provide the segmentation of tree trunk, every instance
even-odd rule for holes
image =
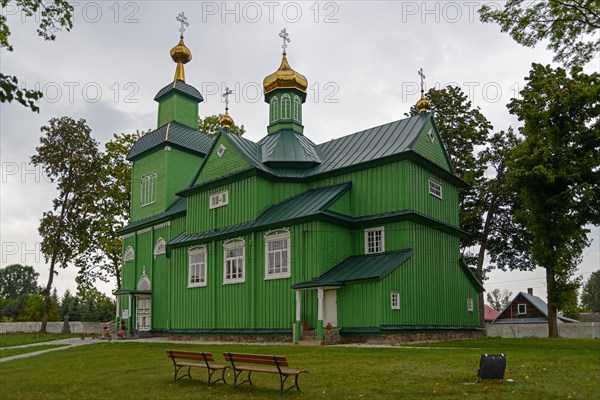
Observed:
[[[121,272],[118,258],[117,260],[113,260],[113,265],[116,282],[117,290],[121,289]]]
[[[555,294],[554,281],[555,283],[554,269],[551,267],[547,267],[546,270],[547,295],[548,323],[548,338],[555,338],[559,337],[558,327],[557,322],[557,311],[555,303]]]
[[[46,287],[44,291],[44,301],[42,321],[40,329],[40,333],[47,333],[47,324],[49,316],[50,300],[50,294],[53,282],[54,273],[56,260],[56,254],[53,254],[50,265],[48,281]]]

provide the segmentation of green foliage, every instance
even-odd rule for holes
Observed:
[[[534,64],[525,87],[520,93],[521,97],[510,102],[509,110],[525,123],[521,130],[525,140],[514,149],[509,173],[510,182],[518,196],[519,208],[515,210],[515,218],[526,230],[530,240],[527,246],[527,251],[535,263],[545,268],[548,294],[550,336],[557,334],[555,315],[557,309],[566,309],[572,303],[573,293],[580,285],[573,275],[580,261],[583,250],[588,244],[586,224],[600,224],[600,73],[588,75],[575,68],[569,77],[564,69]]]
[[[67,290],[63,296],[60,307],[60,312],[63,320],[67,315],[71,321],[98,322],[113,320],[115,313],[115,302],[110,298],[96,290],[87,288],[87,289],[74,296]]]
[[[37,34],[46,40],[55,40],[56,37],[55,33],[64,27],[68,32],[72,27],[73,6],[69,4],[67,0],[52,0],[48,1],[36,0],[0,0],[0,5],[4,11],[9,3],[18,9],[19,14],[29,17],[36,16],[36,21],[39,21]],[[42,93],[38,91],[20,89],[18,86],[18,81],[17,77],[0,73],[0,103],[11,102],[15,100],[33,111],[39,111],[39,108],[34,103],[42,97]],[[0,14],[0,48],[12,53],[13,47],[9,42],[10,30],[7,21],[6,15],[4,12]]]
[[[199,118],[199,126],[198,130],[212,138],[216,137],[222,128],[220,123],[220,119],[224,114],[215,115],[207,116],[204,118]],[[234,122],[230,128],[230,132],[236,135],[241,136],[245,133],[244,125],[238,126]]]
[[[561,62],[568,67],[581,66],[592,60],[600,50],[600,39],[598,35],[600,28],[600,5],[598,0],[507,0],[503,9],[496,9],[497,5],[483,5],[479,11],[481,22],[497,22],[501,27],[502,32],[508,32],[515,41],[527,47],[533,47],[543,40],[548,40],[548,48],[555,53],[554,61]]]
[[[67,338],[73,337],[72,334],[40,333],[39,332],[31,333],[25,333],[22,332],[18,333],[12,333],[0,334],[0,347],[10,347],[19,346],[36,343],[45,342]]]
[[[40,140],[41,144],[36,149],[37,153],[31,157],[32,165],[41,166],[50,181],[56,183],[58,195],[53,201],[52,209],[43,213],[38,232],[42,238],[41,250],[50,266],[48,282],[43,292],[45,300],[41,331],[45,332],[50,302],[50,293],[57,265],[65,269],[70,263],[79,263],[78,258],[90,248],[95,196],[100,191],[101,181],[98,174],[101,169],[101,160],[97,142],[91,136],[91,130],[83,119],[76,121],[68,117],[50,119],[48,126],[40,128],[44,134]]]
[[[495,310],[500,311],[504,309],[510,302],[512,298],[512,292],[508,290],[493,289],[493,290],[487,293],[486,297],[488,305]]]
[[[18,264],[14,264],[0,269],[0,297],[4,297],[10,299],[16,299],[23,295],[26,295],[36,293],[38,290],[37,280],[40,275],[30,266],[25,266]]]
[[[138,131],[133,134],[114,134],[113,139],[105,144],[105,151],[100,159],[101,164],[100,175],[101,185],[94,201],[93,218],[94,222],[93,226],[92,239],[87,250],[80,260],[77,281],[79,288],[93,288],[96,280],[107,282],[112,277],[116,278],[117,289],[121,288],[121,238],[116,232],[128,223],[129,219],[131,196],[131,164],[127,159],[127,155],[135,143],[145,133]]]
[[[584,308],[592,311],[593,312],[600,312],[600,270],[592,272],[592,273],[587,281],[583,286],[583,289],[581,299],[581,303]]]

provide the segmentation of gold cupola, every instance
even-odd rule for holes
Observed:
[[[287,60],[285,51],[282,56],[282,60],[279,69],[265,78],[263,82],[264,90],[265,95],[277,89],[297,89],[304,93],[306,93],[308,82],[305,76],[292,69]]]
[[[419,111],[420,112],[424,112],[429,110],[430,108],[430,104],[429,100],[425,97],[424,92],[425,91],[421,91],[421,98],[417,101],[416,106],[416,107]]]
[[[185,82],[184,64],[188,63],[192,59],[192,55],[190,50],[185,45],[183,39],[183,35],[181,35],[179,43],[171,49],[170,54],[173,61],[177,63],[176,72],[175,71],[174,81],[180,81]]]
[[[225,114],[221,116],[220,120],[220,124],[222,128],[225,128],[230,129],[233,124],[234,121],[233,120],[230,116],[228,112],[228,108],[226,106],[225,110]]]

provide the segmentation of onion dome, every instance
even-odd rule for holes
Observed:
[[[263,82],[264,90],[265,95],[270,92],[277,89],[297,89],[304,93],[306,93],[308,82],[305,76],[292,69],[287,61],[286,54],[283,53],[281,65],[278,70],[266,77]]]
[[[177,66],[175,74],[174,81],[179,80],[185,82],[185,77],[183,65],[187,63],[192,59],[192,55],[190,50],[185,46],[182,35],[179,42],[176,46],[171,49],[170,54],[173,61],[177,63]]]
[[[233,119],[229,116],[228,112],[228,108],[225,109],[225,114],[221,116],[220,120],[220,124],[222,127],[223,128],[230,129],[233,124]]]
[[[424,92],[422,89],[421,94],[421,98],[417,101],[416,106],[416,107],[419,111],[420,112],[424,112],[429,110],[430,108],[430,104],[429,100],[425,97]]]

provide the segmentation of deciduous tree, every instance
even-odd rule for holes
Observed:
[[[519,208],[515,210],[515,218],[526,229],[529,239],[527,250],[535,264],[545,268],[548,297],[549,337],[558,337],[557,320],[557,309],[565,309],[571,302],[573,293],[580,286],[573,276],[582,255],[583,250],[588,244],[586,224],[600,225],[600,74],[585,75],[579,68],[573,70],[570,75],[563,69],[533,63],[525,88],[520,93],[520,98],[510,100],[509,110],[524,122],[520,130],[525,140],[515,148],[512,159],[509,163],[509,181],[518,196]]]
[[[68,117],[50,119],[48,125],[41,128],[44,135],[40,138],[41,145],[36,148],[37,154],[31,157],[32,164],[41,167],[50,181],[56,184],[57,196],[53,201],[51,210],[44,212],[38,230],[42,238],[41,250],[49,264],[49,274],[47,283],[43,291],[44,299],[44,310],[41,327],[41,333],[46,331],[52,286],[57,267],[65,268],[89,248],[94,200],[99,188],[100,154],[98,150],[98,144],[91,136],[91,130],[83,119],[76,121]]]
[[[508,32],[514,40],[525,46],[533,47],[543,40],[548,40],[548,48],[555,53],[554,61],[560,62],[568,67],[581,66],[592,60],[600,50],[600,38],[598,34],[600,30],[600,5],[598,0],[507,0],[502,9],[497,9],[497,4],[484,4],[479,11],[481,22],[494,22],[500,24],[502,32]]]
[[[220,123],[220,118],[224,115],[223,114],[215,115],[207,116],[204,118],[199,118],[199,131],[209,136],[214,138],[221,131],[222,127]],[[234,122],[230,128],[230,132],[239,136],[242,136],[245,132],[244,125],[238,126]]]
[[[0,269],[0,297],[2,297],[13,300],[25,295],[33,294],[38,292],[38,285],[37,280],[39,275],[32,266],[25,266],[18,264],[14,264]]]
[[[498,311],[503,310],[511,302],[512,292],[508,290],[501,290],[496,288],[486,294],[487,302],[490,307]]]
[[[596,270],[598,271],[593,272],[589,278],[584,285],[581,298],[581,302],[583,307],[593,312],[600,312],[600,270]]]
[[[51,0],[47,1],[39,0],[0,0],[0,4],[3,11],[0,15],[0,48],[9,52],[13,52],[13,47],[9,42],[10,30],[8,24],[7,15],[4,11],[8,10],[9,3],[20,15],[30,17],[34,16],[39,23],[37,31],[38,35],[47,40],[55,40],[56,36],[56,32],[63,28],[68,31],[72,28],[73,6],[66,0]],[[33,90],[19,89],[17,77],[0,73],[0,103],[16,101],[31,109],[33,111],[37,111],[40,109],[34,103],[42,97],[42,92]]]

